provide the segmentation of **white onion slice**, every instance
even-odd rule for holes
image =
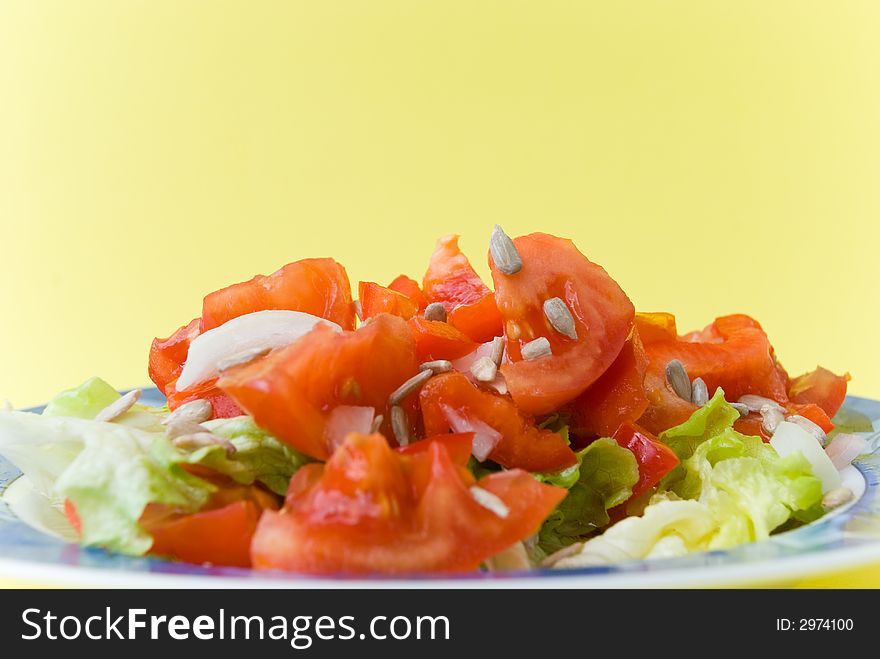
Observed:
[[[353,432],[363,434],[369,434],[374,417],[375,411],[373,407],[353,406],[340,405],[333,409],[329,415],[324,434],[333,450],[341,446],[348,434]]]
[[[452,360],[453,369],[462,373],[473,383],[479,386],[486,386],[491,388],[500,394],[505,395],[508,393],[508,388],[504,377],[499,370],[495,377],[491,382],[485,383],[478,382],[471,372],[471,368],[476,361],[483,357],[491,357],[493,342],[489,341],[478,346],[475,351],[455,360]]]
[[[237,317],[199,335],[190,345],[186,362],[175,386],[179,392],[218,375],[218,365],[226,359],[252,350],[273,349],[289,345],[310,331],[319,323],[341,332],[341,328],[333,322],[302,312],[283,310],[265,310]]]
[[[814,436],[796,424],[785,421],[778,425],[771,439],[770,443],[780,456],[784,458],[791,454],[800,452],[811,464],[814,474],[822,483],[822,490],[823,494],[841,485],[841,477],[837,469],[825,451]]]
[[[472,454],[480,462],[484,461],[503,437],[497,430],[480,420],[467,418],[451,407],[441,404],[444,415],[451,428],[457,433],[471,432],[475,434],[472,445]]]
[[[868,444],[861,436],[847,433],[840,433],[834,437],[825,450],[835,467],[840,470],[851,464],[854,459],[868,451]]]

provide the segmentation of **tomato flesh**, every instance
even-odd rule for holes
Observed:
[[[428,571],[453,572],[476,570],[483,561],[534,532],[564,496],[564,489],[543,485],[521,470],[504,471],[481,479],[477,484],[499,498],[508,511],[504,518],[477,503],[469,489],[474,479],[455,462],[444,442],[431,440],[423,450],[407,453],[394,453],[383,436],[351,434],[324,467],[316,466],[290,484],[297,492],[280,512],[266,512],[261,519],[250,550],[254,567],[265,569],[279,569],[318,574],[339,573],[404,573]],[[415,487],[413,477],[423,481]]]
[[[415,317],[409,320],[408,325],[416,343],[416,351],[420,361],[436,360],[440,359],[455,360],[472,352],[477,348],[477,344],[453,326],[445,322],[427,320],[422,317]]]
[[[152,341],[149,357],[149,376],[159,390],[165,393],[169,383],[176,380],[182,371],[186,360],[190,344],[199,334],[200,319],[196,318],[186,325],[180,328],[169,337],[165,339],[156,338]]]
[[[243,414],[242,410],[236,402],[227,394],[217,387],[217,378],[212,378],[180,392],[176,390],[176,379],[168,383],[165,392],[169,408],[173,411],[184,404],[199,399],[207,400],[212,406],[212,418],[233,418]]]
[[[679,459],[672,450],[647,431],[631,423],[623,423],[612,436],[619,445],[632,451],[635,456],[639,466],[639,480],[633,488],[632,498],[637,498],[657,485],[663,477],[679,464]]]
[[[821,408],[829,418],[833,418],[843,403],[846,396],[847,384],[851,376],[847,373],[839,377],[829,370],[819,366],[814,371],[800,376],[791,380],[788,392],[790,398],[793,403],[806,405],[813,404]]]
[[[371,318],[381,313],[388,313],[402,318],[406,320],[418,313],[418,304],[405,295],[371,282],[359,282],[359,295],[364,319]]]
[[[570,447],[558,433],[536,427],[532,418],[523,415],[509,398],[478,389],[463,374],[454,372],[435,376],[424,385],[420,394],[420,400],[425,431],[430,436],[453,430],[450,412],[465,420],[483,422],[502,436],[488,455],[490,459],[508,468],[521,468],[531,471],[554,472],[576,464],[577,459]]]
[[[388,288],[404,295],[411,299],[417,306],[420,311],[424,309],[426,304],[424,295],[418,282],[411,278],[405,275],[400,275],[389,284]]]
[[[519,409],[531,414],[548,414],[577,397],[602,375],[618,356],[632,328],[634,311],[632,303],[616,282],[599,266],[591,262],[568,240],[540,233],[515,238],[514,243],[523,261],[523,268],[514,275],[504,275],[490,260],[498,307],[504,320],[508,355],[511,362],[500,367],[511,394]],[[577,339],[572,339],[555,330],[545,315],[543,303],[554,296],[564,301],[575,322]],[[539,337],[548,338],[553,355],[531,360],[522,360],[521,346]]]

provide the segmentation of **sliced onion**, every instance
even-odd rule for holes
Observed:
[[[481,420],[468,418],[449,406],[440,404],[447,422],[456,433],[473,432],[474,436],[472,447],[472,455],[480,462],[485,460],[503,437],[499,432]]]
[[[506,381],[500,371],[496,375],[493,381],[486,383],[478,382],[471,372],[471,368],[476,361],[483,357],[491,357],[493,342],[489,341],[478,346],[476,350],[458,359],[452,361],[453,369],[462,373],[473,383],[479,386],[488,386],[503,395],[508,394],[508,389]]]
[[[840,470],[851,464],[853,460],[867,451],[868,445],[864,438],[858,435],[846,433],[840,433],[834,437],[830,443],[824,450],[836,468]]]
[[[333,450],[340,447],[349,433],[369,434],[376,410],[372,407],[340,405],[333,409],[329,415],[324,434]]]
[[[284,310],[265,310],[237,317],[199,335],[190,345],[186,362],[176,384],[177,391],[182,391],[218,375],[218,366],[226,359],[251,351],[279,348],[290,344],[309,332],[318,324],[326,325],[337,331],[343,331],[337,324],[307,313]]]

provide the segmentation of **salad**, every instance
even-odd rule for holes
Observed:
[[[614,279],[567,240],[540,232],[511,239],[496,225],[488,247],[493,289],[477,275],[453,234],[439,239],[421,283],[403,274],[387,285],[360,281],[355,300],[345,268],[331,258],[304,259],[206,295],[201,315],[149,347],[148,375],[168,401],[162,409],[141,404],[138,390],[122,394],[97,377],[54,397],[41,413],[0,411],[0,453],[17,466],[83,545],[195,563],[320,574],[452,572],[582,566],[732,547],[810,522],[852,498],[839,473],[867,447],[858,432],[871,429],[864,419],[837,416],[850,379],[822,368],[790,378],[759,322],[743,313],[717,318],[702,330],[681,334],[671,313],[639,313]]]

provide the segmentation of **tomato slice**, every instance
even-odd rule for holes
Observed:
[[[364,319],[371,318],[381,313],[388,313],[407,320],[419,312],[417,303],[405,295],[371,282],[359,282],[359,298],[361,303]]]
[[[446,322],[426,320],[422,317],[413,317],[408,323],[416,344],[416,351],[420,361],[443,359],[452,360],[462,357],[472,352],[477,348],[477,344],[457,329]]]
[[[647,431],[631,423],[623,423],[612,436],[619,445],[632,451],[636,458],[639,466],[639,480],[633,488],[632,498],[637,498],[657,485],[663,477],[679,464],[679,459],[671,449],[659,441]]]
[[[792,379],[788,391],[791,402],[799,404],[815,404],[823,410],[829,418],[833,418],[843,403],[846,395],[847,387],[847,382],[851,379],[849,373],[839,376],[819,365],[814,371]]]
[[[711,396],[719,386],[723,389],[728,400],[735,401],[744,394],[757,394],[773,399],[785,405],[787,401],[787,374],[776,362],[773,349],[761,326],[753,318],[740,314],[719,318],[702,331],[690,333],[675,340],[657,341],[645,346],[649,362],[644,382],[650,405],[638,423],[656,434],[688,419],[696,407],[678,397],[667,383],[665,377],[665,366],[673,359],[680,360],[691,378],[702,377]]]
[[[176,391],[176,378],[167,384],[165,392],[169,409],[174,410],[186,403],[200,399],[208,400],[211,404],[213,411],[213,418],[233,418],[243,414],[241,408],[231,397],[216,386],[217,382],[216,378],[202,382],[182,392]]]
[[[186,325],[180,328],[169,337],[164,339],[156,338],[152,341],[149,357],[149,376],[156,386],[164,393],[169,382],[176,380],[182,371],[187,357],[189,346],[199,333],[200,319],[196,318]]]
[[[395,316],[380,314],[354,332],[336,332],[325,326],[319,326],[289,346],[275,351],[264,359],[227,371],[217,384],[252,416],[257,424],[297,449],[318,459],[327,459],[333,450],[331,439],[325,432],[330,414],[337,405],[372,407],[387,420],[385,428],[390,431],[388,396],[402,383],[417,372],[418,364],[414,341],[405,321]],[[417,398],[413,395],[408,403],[411,409]]]
[[[455,463],[445,442],[431,440],[423,450],[403,454],[392,451],[383,436],[351,434],[323,468],[316,466],[290,485],[298,490],[280,513],[266,512],[261,519],[250,551],[255,568],[279,569],[318,574],[339,573],[373,573],[454,572],[475,570],[486,559],[533,533],[564,496],[566,490],[539,483],[527,473],[519,470],[501,472],[481,479],[477,485],[499,498],[508,511],[505,517],[479,504],[470,491],[474,478]],[[412,484],[415,473],[425,480],[418,488]]]
[[[834,424],[825,410],[815,403],[789,403],[787,410],[789,414],[794,414],[802,416],[813,422],[821,428],[827,433],[834,429]]]
[[[201,332],[217,327],[232,318],[263,310],[289,310],[305,312],[335,322],[344,329],[354,329],[355,315],[349,280],[344,268],[332,258],[302,259],[284,266],[269,276],[258,275],[248,281],[232,285],[214,292],[204,298],[201,323]]]
[[[424,295],[428,303],[437,302],[443,304],[447,311],[449,322],[475,342],[484,343],[501,334],[502,330],[501,318],[492,292],[482,281],[458,246],[459,235],[448,235],[439,239],[423,281]]]
[[[435,435],[453,430],[458,423],[471,424],[484,423],[501,436],[488,454],[489,458],[505,467],[525,469],[531,471],[554,472],[576,464],[577,458],[566,442],[558,433],[535,427],[533,419],[523,415],[509,398],[478,389],[462,373],[453,372],[435,376],[424,385],[420,394],[420,401],[426,435]]]
[[[418,282],[408,276],[401,274],[390,283],[388,288],[392,290],[407,296],[415,303],[420,311],[424,309],[426,304],[424,295]]]
[[[635,314],[634,325],[638,332],[643,345],[648,345],[657,342],[676,340],[678,337],[675,315],[664,312],[651,312],[649,313],[639,312]]]
[[[523,261],[523,268],[513,276],[501,273],[490,260],[498,307],[504,320],[508,355],[512,362],[500,367],[517,407],[530,414],[550,413],[578,396],[604,373],[617,357],[630,333],[634,315],[633,305],[617,283],[599,266],[591,262],[577,250],[571,241],[545,234],[536,233],[514,239],[514,243]],[[558,332],[551,326],[544,313],[543,303],[554,296],[563,299],[574,319],[578,338],[574,340]],[[539,337],[546,337],[550,342],[552,355],[532,360],[522,360],[521,346]]]
[[[588,389],[571,404],[574,427],[581,433],[594,436],[611,436],[622,423],[633,422],[643,415],[649,404],[644,387],[644,381],[648,360],[638,332],[635,328],[615,361]]]

